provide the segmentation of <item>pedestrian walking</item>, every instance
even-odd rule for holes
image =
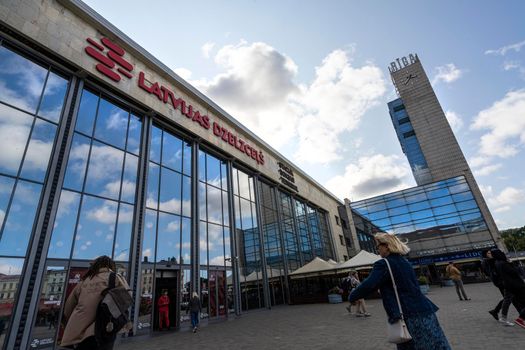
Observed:
[[[351,292],[353,288],[351,282],[351,272],[349,272],[348,276],[345,278],[343,280],[341,284],[344,293],[347,293],[347,300],[349,300],[349,297]],[[352,306],[354,306],[357,304],[354,302],[349,302],[349,305],[345,307],[350,314],[351,315],[353,315],[352,310]]]
[[[356,307],[356,316],[359,317],[367,317],[371,316],[371,314],[367,312],[366,306],[364,298],[360,298],[362,299],[358,299],[355,303]],[[353,270],[351,271],[350,272],[350,283],[352,290],[353,290],[358,287],[361,283],[358,277],[358,275],[357,271]]]
[[[201,311],[201,302],[199,297],[197,293],[193,291],[192,297],[190,300],[189,305],[191,317],[192,328],[194,333],[197,331],[199,323],[199,314]]]
[[[158,308],[159,320],[159,329],[161,332],[164,328],[165,327],[168,331],[170,327],[169,311],[170,301],[167,290],[163,290],[161,295],[157,303]]]
[[[449,262],[449,264],[446,269],[446,272],[448,276],[453,282],[454,283],[456,288],[456,292],[458,296],[460,301],[465,300],[471,300],[471,299],[467,297],[463,284],[461,271],[459,269],[453,262]]]
[[[389,324],[394,324],[401,319],[405,322],[412,339],[406,342],[397,345],[397,350],[412,350],[417,349],[428,350],[451,350],[450,346],[440,326],[435,313],[439,308],[422,294],[412,266],[404,256],[411,250],[393,234],[380,233],[375,236],[378,251],[383,259],[377,261],[374,265],[369,277],[362,282],[350,295],[350,301],[355,301],[364,297],[379,289],[383,300],[383,305],[387,314]],[[397,287],[394,290],[393,278]],[[399,305],[397,300],[396,293],[399,297]]]
[[[503,298],[498,303],[494,309],[488,311],[496,320],[501,322],[506,326],[513,326],[515,323],[509,322],[507,317],[509,308],[513,298],[512,294],[507,290],[504,287],[503,281],[499,275],[496,270],[495,261],[490,250],[482,252],[483,259],[482,264],[482,268],[485,274],[489,277],[493,284],[497,287],[501,294]],[[501,310],[501,317],[498,315]]]
[[[113,350],[114,338],[110,341],[103,344],[100,344],[95,337],[95,322],[98,305],[103,297],[101,293],[108,287],[110,274],[116,270],[115,264],[111,258],[107,256],[100,256],[91,263],[90,267],[79,283],[71,293],[66,302],[64,309],[64,317],[67,323],[66,324],[61,342],[61,347],[69,347],[78,350]],[[123,277],[117,274],[115,280],[115,286],[118,287],[122,286],[129,290],[129,286]]]
[[[521,277],[517,268],[507,260],[505,253],[498,249],[493,249],[491,254],[495,261],[496,270],[503,282],[504,287],[512,296],[513,302],[519,310],[519,316],[515,321],[516,324],[525,329],[525,283]]]

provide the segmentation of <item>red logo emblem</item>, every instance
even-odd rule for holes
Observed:
[[[132,74],[130,73],[134,67],[127,61],[123,58],[125,51],[119,46],[111,41],[107,38],[102,38],[101,41],[102,45],[91,38],[86,38],[87,42],[93,46],[88,46],[85,48],[85,52],[96,60],[100,62],[100,63],[96,65],[96,69],[101,73],[105,75],[117,83],[121,80],[121,76],[116,71],[128,78],[132,78]],[[117,64],[118,66],[115,72],[114,68]],[[108,51],[104,52],[107,47]]]

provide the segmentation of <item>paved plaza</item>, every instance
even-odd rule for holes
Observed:
[[[116,346],[116,350],[134,350],[153,349],[157,350],[180,349],[348,349],[392,349],[396,347],[385,342],[386,316],[380,300],[368,300],[368,307],[373,317],[359,318],[349,315],[345,308],[346,304],[326,304],[283,306],[274,308],[270,311],[265,310],[250,313],[229,321],[214,323],[204,326],[195,335],[187,329],[172,333],[167,333],[150,338],[134,339]],[[486,312],[496,304],[500,295],[494,286],[489,283],[465,285],[465,289],[472,301],[459,301],[453,287],[432,287],[428,297],[440,307],[438,317],[453,349],[457,350],[488,349],[494,350],[525,349],[525,330],[517,326],[511,327],[503,327]],[[516,310],[511,306],[509,318],[515,319],[517,314]]]

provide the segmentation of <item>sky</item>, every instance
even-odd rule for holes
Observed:
[[[525,2],[461,1],[295,1],[289,0],[269,1],[148,1],[126,1],[85,0],[86,3],[144,48],[214,101],[240,122],[341,199],[348,198],[353,201],[411,187],[416,185],[391,123],[386,103],[397,98],[387,67],[396,58],[417,53],[460,144],[499,228],[521,227],[525,225],[525,120]]]

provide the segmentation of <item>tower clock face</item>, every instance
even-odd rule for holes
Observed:
[[[417,77],[417,75],[415,74],[408,74],[404,79],[403,84],[406,85],[411,81],[416,79]]]

